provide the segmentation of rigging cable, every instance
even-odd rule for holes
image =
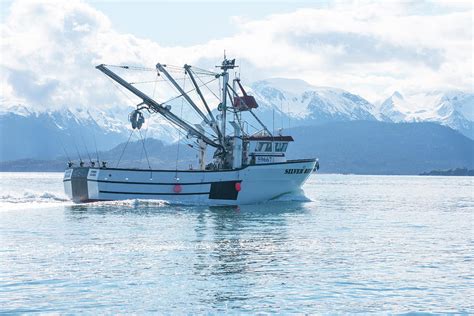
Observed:
[[[149,169],[151,169],[151,167],[147,152],[145,145],[145,141],[143,137],[142,138],[141,130],[139,130],[139,134],[141,139],[142,144],[142,148],[145,154],[146,159],[148,164]],[[140,159],[140,164],[141,162],[141,157]]]
[[[61,140],[61,139],[58,135],[58,139],[65,154],[68,160],[68,162],[72,162],[72,160],[71,160],[67,151],[62,141]]]
[[[97,144],[94,131],[92,131],[92,132],[94,143],[95,148],[96,152],[96,156],[98,165],[100,166],[100,162],[98,149],[97,148]]]
[[[177,172],[178,168],[178,162],[180,150],[181,134],[181,130],[179,130],[179,135],[177,147],[176,165],[176,171],[175,178],[178,180]],[[181,99],[181,108],[180,119],[182,119],[183,111],[183,109],[184,99]],[[183,91],[185,88],[185,84],[186,82],[184,77],[183,82]]]
[[[134,66],[120,65],[114,65],[104,64],[104,66],[111,67],[120,68],[129,70],[144,71],[155,71],[157,70],[153,68],[143,67]]]
[[[168,100],[162,103],[163,104],[169,103],[170,101],[181,98],[185,98],[183,94],[179,94],[179,95]],[[193,91],[197,89],[194,88],[189,90],[190,91],[185,91],[185,84],[186,77],[183,77],[183,92],[184,90],[186,95]],[[207,135],[212,138],[216,138],[217,137],[213,134],[205,130],[204,129],[203,134]],[[181,114],[180,119],[189,125],[193,125],[193,124],[182,118],[182,108],[181,110]],[[173,89],[177,89],[168,81],[166,81],[169,86]],[[217,78],[215,78],[206,83],[208,83],[217,80]],[[184,99],[181,99],[181,106],[183,106]],[[189,104],[189,103],[187,100],[186,102]]]
[[[73,136],[73,142],[77,153],[81,164],[83,162],[82,159],[82,158],[79,152],[77,145],[75,141],[75,139]]]
[[[86,152],[88,156],[90,162],[92,165],[92,160],[90,154],[88,150],[88,148],[86,144],[83,136],[81,131],[80,129],[80,134],[81,138],[86,150]]]
[[[180,94],[162,103],[163,104],[169,103],[169,102],[182,97],[185,96],[182,94]],[[213,79],[208,81],[199,86],[200,89],[202,86],[206,86],[207,87],[206,85],[212,83],[212,82],[217,80],[219,78],[215,78]],[[188,94],[193,91],[197,89],[194,88],[184,92],[186,93],[184,94]],[[174,86],[173,87],[169,81],[166,81],[171,88],[176,89]],[[182,79],[185,80],[185,78]],[[203,82],[202,79],[201,82]]]
[[[117,169],[122,158],[126,148],[128,145],[130,141],[130,139],[133,133],[133,131],[132,129],[128,138],[127,142],[124,147],[118,161],[116,165],[116,167]]]
[[[131,99],[129,95],[124,92],[112,79],[107,76],[107,77],[112,83],[116,89],[117,89],[124,95],[132,102],[136,102],[135,101]],[[149,68],[143,68],[127,66],[121,66],[109,65],[112,67],[122,68],[127,69],[131,69],[138,70],[140,69],[149,70]],[[174,97],[166,101],[161,103],[161,104],[165,104],[170,102],[170,101],[183,97],[182,93],[179,95]],[[207,131],[204,131],[204,133],[213,138],[217,137],[211,133]],[[210,84],[212,82],[218,79],[219,78],[214,78],[203,84],[204,85]],[[173,90],[175,89],[168,80],[164,80]],[[196,88],[184,92],[187,94],[197,89],[194,89]],[[183,71],[182,67],[176,67],[176,69],[180,69],[180,71]],[[183,78],[184,83],[186,78],[186,73]],[[187,124],[192,125],[192,124],[188,122],[184,120]],[[213,91],[211,90],[206,86],[211,92]],[[201,82],[203,81],[200,78]],[[201,86],[198,87],[202,87],[202,84]]]
[[[202,84],[200,87],[205,86],[217,99],[218,100],[220,101],[222,99],[214,93],[215,92],[211,90],[207,85],[208,84],[214,81],[215,80],[219,79],[217,78],[211,81],[209,81],[205,83],[203,81],[199,76],[196,76],[198,79]],[[220,84],[220,79],[219,82],[219,90],[221,85]]]
[[[124,95],[133,103],[135,103],[135,101],[131,99],[129,95],[127,94],[121,89],[120,88],[114,81],[115,80],[113,80],[107,76],[106,76],[112,83],[114,87],[118,90]]]

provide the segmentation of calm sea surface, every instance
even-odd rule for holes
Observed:
[[[128,312],[192,313],[319,312],[474,312],[474,178],[460,177],[316,175],[304,186],[304,194],[297,194],[269,203],[258,205],[235,207],[172,206],[160,201],[130,201],[74,205],[64,197],[60,173],[1,173],[0,209],[0,312],[70,312],[105,313]]]

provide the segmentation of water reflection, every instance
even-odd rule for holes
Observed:
[[[210,207],[206,213],[202,213],[197,216],[195,228],[196,240],[194,273],[202,278],[215,284],[211,295],[205,300],[217,309],[224,303],[239,306],[243,301],[253,298],[256,279],[260,277],[265,268],[274,264],[279,260],[285,260],[284,256],[279,258],[279,254],[286,249],[285,245],[289,242],[287,217],[306,212],[304,203],[287,202],[283,203],[271,203],[259,205],[235,207]],[[285,277],[281,271],[279,271],[280,277]],[[234,290],[228,291],[229,285]],[[212,247],[206,247],[210,242]]]
[[[64,206],[67,215],[73,218],[78,215],[150,215],[154,216],[162,214],[168,214],[172,213],[179,214],[185,213],[198,215],[203,214],[207,216],[217,216],[228,219],[232,218],[257,220],[275,216],[283,216],[287,214],[303,213],[309,211],[309,208],[305,207],[306,201],[290,201],[278,202],[274,201],[263,204],[235,206],[200,206],[173,204],[168,204],[167,202],[156,200],[126,200],[124,201],[117,201],[76,204]]]
[[[242,301],[254,299],[257,295],[254,291],[256,285],[266,279],[277,276],[281,279],[290,278],[289,272],[276,267],[287,264],[291,257],[291,238],[288,233],[288,221],[298,216],[302,216],[311,211],[306,202],[272,202],[264,204],[239,206],[221,206],[217,207],[173,205],[147,201],[129,201],[113,203],[98,203],[75,205],[66,208],[66,218],[78,227],[94,227],[93,230],[102,230],[100,243],[120,241],[114,248],[125,247],[119,251],[128,251],[128,257],[139,258],[143,265],[164,267],[150,277],[158,279],[170,277],[167,273],[190,274],[195,281],[195,295],[201,297],[201,302],[219,309],[223,307],[241,306]],[[151,245],[157,251],[151,251],[133,242],[140,239],[143,244]],[[124,241],[123,231],[114,231],[117,226],[127,230],[126,234],[131,241]],[[172,270],[167,272],[165,264],[172,266]],[[134,262],[135,267],[140,262]],[[166,256],[162,249],[167,251]]]

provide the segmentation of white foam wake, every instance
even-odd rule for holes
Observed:
[[[4,193],[0,195],[0,206],[1,210],[22,209],[43,207],[59,205],[68,205],[73,203],[64,194],[48,192],[22,191],[24,192],[12,192]]]
[[[102,201],[89,203],[88,204],[88,205],[93,206],[116,206],[131,207],[135,208],[141,206],[164,206],[169,205],[169,202],[163,200],[143,199],[129,199],[127,200]]]
[[[4,194],[0,196],[0,202],[7,203],[24,203],[39,202],[37,203],[46,202],[65,202],[70,200],[64,195],[57,194],[49,192],[42,192],[38,193],[36,192],[26,191],[21,193],[12,193]]]
[[[273,201],[292,202],[311,202],[312,200],[306,196],[304,190],[302,189],[298,189],[300,190],[296,191],[282,195],[274,199],[271,200]]]

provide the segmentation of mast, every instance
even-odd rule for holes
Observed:
[[[225,140],[226,132],[226,125],[227,117],[226,119],[227,105],[227,98],[228,86],[229,76],[228,69],[232,69],[236,67],[235,64],[235,59],[229,60],[227,60],[224,54],[224,59],[221,66],[220,67],[223,71],[222,75],[223,79],[222,96],[222,105],[221,103],[222,110],[221,133],[224,140]]]

